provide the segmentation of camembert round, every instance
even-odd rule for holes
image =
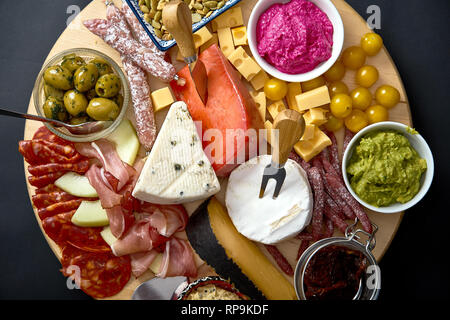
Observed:
[[[280,193],[277,199],[272,198],[275,186],[275,180],[269,180],[263,199],[259,197],[260,187],[264,169],[271,161],[271,155],[262,155],[248,161],[237,168],[231,173],[226,192],[225,200],[229,215],[237,230],[246,237],[254,241],[269,244],[273,244],[291,238],[300,232],[310,223],[313,205],[313,198],[310,186],[305,172],[296,162],[289,159],[285,165],[286,177]]]

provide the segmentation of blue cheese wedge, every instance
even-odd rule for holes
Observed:
[[[170,108],[153,147],[147,158],[139,178],[133,191],[133,196],[140,200],[158,204],[171,204],[184,203],[206,198],[220,191],[220,184],[208,158],[203,151],[202,142],[199,136],[194,122],[184,102],[175,102]]]

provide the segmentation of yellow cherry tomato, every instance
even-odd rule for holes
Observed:
[[[357,70],[355,77],[356,83],[361,86],[368,88],[370,87],[378,80],[379,76],[378,70],[374,67],[370,65],[365,65]]]
[[[359,87],[355,89],[349,94],[351,95],[353,108],[359,109],[364,111],[366,109],[371,105],[372,101],[372,95],[370,91],[367,88],[363,87]]]
[[[309,91],[322,86],[326,84],[325,78],[323,76],[319,76],[319,77],[301,83],[302,91],[304,92]]]
[[[364,35],[361,39],[361,47],[368,56],[373,56],[377,54],[381,49],[383,45],[383,42],[382,37],[377,34],[372,32]]]
[[[356,109],[354,109],[350,114],[350,115],[346,117],[344,121],[345,125],[348,129],[354,133],[356,133],[365,127],[369,124],[369,121],[367,116],[366,113],[360,110]]]
[[[388,120],[389,116],[388,110],[384,107],[380,105],[373,105],[366,109],[365,112],[368,118],[370,124],[371,124]]]
[[[330,110],[331,112],[335,117],[343,119],[350,115],[352,111],[352,100],[350,96],[346,94],[340,93],[332,97],[330,105]]]
[[[337,81],[330,83],[328,86],[330,97],[332,97],[337,94],[341,93],[348,94],[349,92],[349,90],[347,86],[344,82],[340,81]]]
[[[366,54],[362,48],[357,46],[351,46],[344,50],[343,54],[342,55],[342,59],[341,59],[345,67],[349,68],[350,69],[355,70],[363,66],[365,62],[366,58]]]
[[[345,73],[345,68],[344,64],[340,61],[336,61],[336,63],[328,70],[324,73],[324,75],[325,79],[329,82],[339,81],[340,80],[344,77]]]
[[[375,95],[376,101],[381,105],[387,108],[391,108],[398,104],[400,100],[400,95],[399,91],[395,88],[389,85],[382,85],[376,90]]]
[[[267,98],[273,101],[277,101],[282,99],[286,96],[288,89],[286,82],[282,80],[274,78],[273,78],[266,81],[264,87],[264,92]]]
[[[337,118],[332,114],[330,114],[327,122],[325,125],[326,129],[333,132],[337,131],[343,127],[344,121],[343,119]]]

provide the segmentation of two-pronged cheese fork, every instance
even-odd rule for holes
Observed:
[[[259,197],[262,198],[269,180],[273,178],[276,182],[273,199],[277,198],[280,192],[286,176],[286,171],[284,166],[293,147],[300,139],[304,133],[305,123],[302,115],[294,110],[288,109],[279,113],[274,121],[270,136],[271,137],[272,153],[272,159],[271,164],[264,169]]]

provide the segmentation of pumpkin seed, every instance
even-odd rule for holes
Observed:
[[[216,1],[206,1],[202,3],[204,4],[203,5],[208,8],[211,9],[216,8],[218,4],[218,2]]]
[[[162,16],[162,11],[157,11],[153,19],[154,19],[154,20],[159,22],[161,20]]]
[[[143,6],[140,6],[141,11],[144,13],[149,13],[149,10],[147,6],[145,5],[141,5]]]

